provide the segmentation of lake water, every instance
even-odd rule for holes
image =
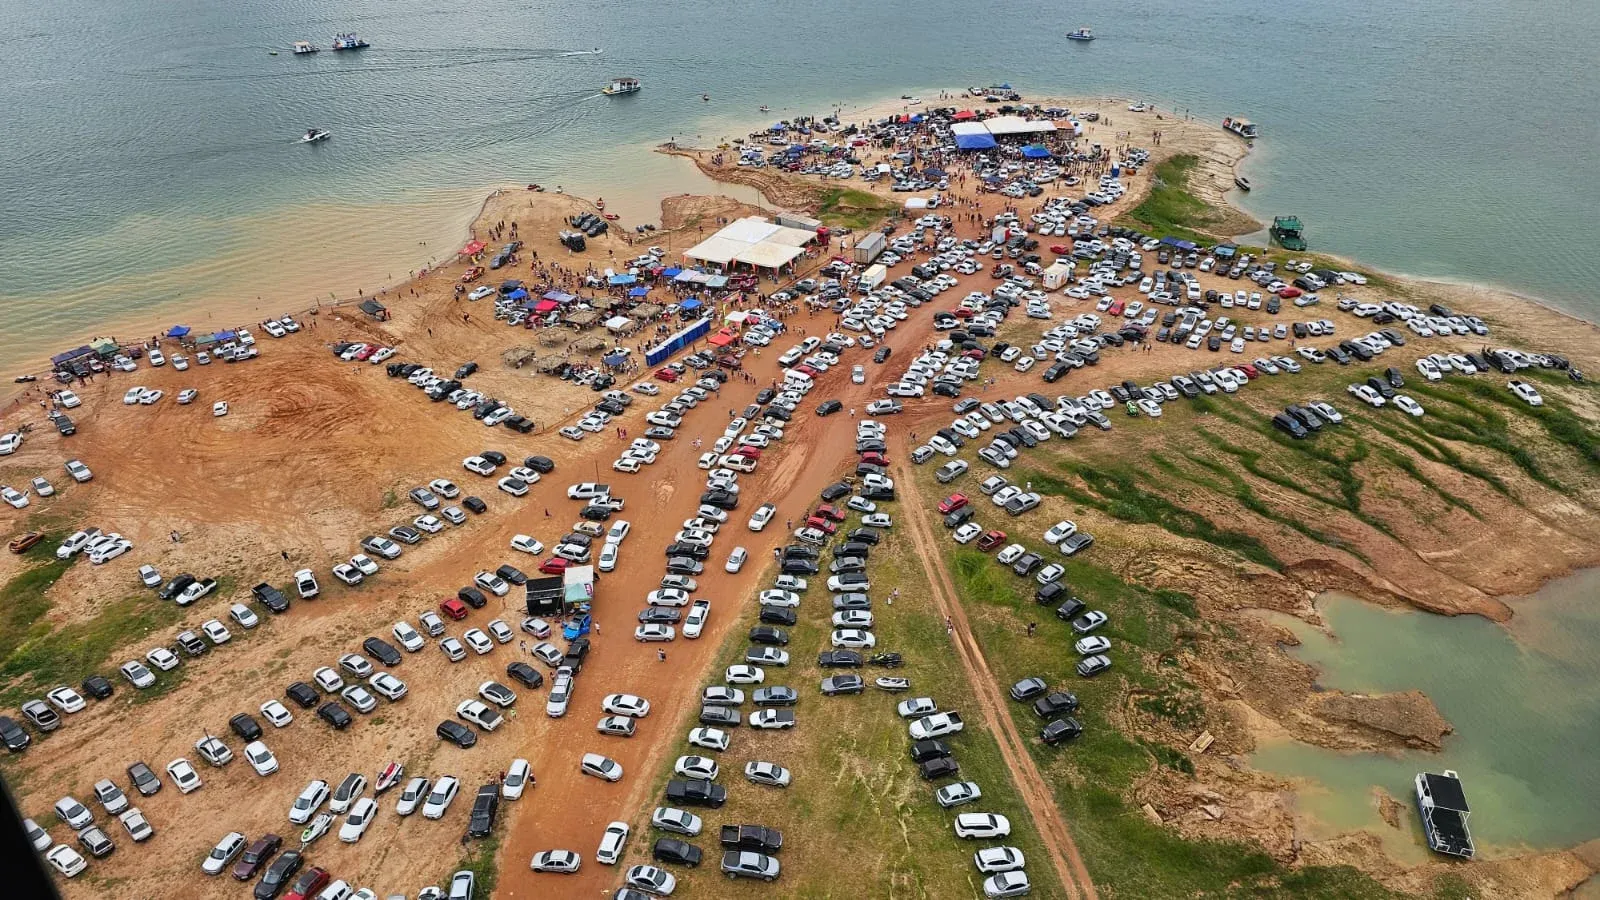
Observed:
[[[705,187],[684,164],[649,155],[647,147],[671,137],[714,133],[770,104],[775,113],[825,112],[829,105],[1006,80],[1029,92],[1074,95],[1131,94],[1214,121],[1241,113],[1259,122],[1265,136],[1245,169],[1258,187],[1245,206],[1259,217],[1298,213],[1314,247],[1356,256],[1393,270],[1503,283],[1592,316],[1600,186],[1594,117],[1600,79],[1575,38],[1600,30],[1600,5],[1472,0],[1352,0],[1334,5],[1246,0],[1220,5],[1151,0],[1071,11],[1037,0],[988,7],[938,0],[913,5],[683,1],[659,8],[615,1],[463,4],[424,0],[245,0],[224,4],[0,0],[0,50],[8,59],[0,106],[0,367],[36,359],[96,332],[105,319],[159,321],[171,313],[205,325],[204,308],[278,307],[385,282],[452,250],[483,194],[492,184],[552,183],[590,195],[628,190],[661,193]],[[299,38],[327,47],[334,33],[352,28],[372,42],[370,51],[295,57],[287,50]],[[597,88],[624,73],[644,80],[642,94],[609,100]],[[332,140],[312,147],[294,142],[311,125],[332,129]],[[1091,25],[1101,39],[1082,45],[1061,38],[1075,26]]]
[[[1458,770],[1473,812],[1469,822],[1481,853],[1499,855],[1527,847],[1566,847],[1600,835],[1600,767],[1593,762],[1600,737],[1600,630],[1600,569],[1554,581],[1532,597],[1507,599],[1516,614],[1508,628],[1470,615],[1452,618],[1417,612],[1388,610],[1339,594],[1322,595],[1316,602],[1334,637],[1283,616],[1304,643],[1290,652],[1319,669],[1318,683],[1327,688],[1370,693],[1420,689],[1456,729],[1439,753],[1341,753],[1292,742],[1262,745],[1253,763],[1265,771],[1309,782],[1298,798],[1317,835],[1365,827],[1383,835],[1392,854],[1415,861],[1426,854],[1413,810],[1412,780],[1418,771]],[[1398,832],[1382,824],[1370,795],[1377,785],[1407,805],[1406,830]]]

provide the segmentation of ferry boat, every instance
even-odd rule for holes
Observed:
[[[614,79],[608,87],[602,89],[602,93],[609,96],[613,96],[634,93],[641,90],[641,82],[636,78],[625,77]]]
[[[296,41],[293,45],[293,53],[296,55],[303,55],[318,53],[318,48],[307,41]]]
[[[354,32],[338,34],[333,41],[332,50],[337,51],[366,49],[370,46],[368,42],[359,38]]]
[[[1230,117],[1223,120],[1224,129],[1247,140],[1254,140],[1258,134],[1256,125],[1248,120],[1237,117]]]
[[[1090,28],[1086,27],[1082,27],[1066,35],[1067,39],[1078,41],[1093,41],[1095,38]]]
[[[1303,227],[1299,219],[1293,216],[1275,217],[1269,232],[1271,239],[1283,248],[1291,251],[1300,252],[1307,250],[1307,244],[1303,237]]]
[[[1457,771],[1445,769],[1442,774],[1420,773],[1415,776],[1415,789],[1418,808],[1427,841],[1433,851],[1466,859],[1473,858],[1475,850],[1466,821],[1470,812]]]

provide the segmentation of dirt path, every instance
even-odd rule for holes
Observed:
[[[925,509],[912,473],[902,462],[896,465],[896,484],[903,492],[907,508],[915,511],[905,517],[911,521],[910,533],[919,556],[927,562],[934,577],[929,580],[934,601],[953,626],[954,643],[967,678],[972,685],[988,730],[995,736],[1001,752],[1030,811],[1068,897],[1097,900],[1098,895],[1051,792],[1005,708],[1005,700],[970,627],[962,605],[957,600],[954,584],[921,510]]]

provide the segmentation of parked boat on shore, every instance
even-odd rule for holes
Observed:
[[[1224,129],[1246,140],[1254,140],[1258,135],[1257,126],[1248,120],[1237,117],[1229,117],[1222,120]]]
[[[1307,250],[1307,244],[1303,237],[1303,227],[1299,219],[1294,216],[1275,217],[1269,232],[1271,239],[1280,246],[1288,250],[1299,252]]]
[[[1442,774],[1420,773],[1415,776],[1415,789],[1418,808],[1428,845],[1433,851],[1466,859],[1474,858],[1475,849],[1466,821],[1470,813],[1458,774],[1455,770],[1445,769]]]

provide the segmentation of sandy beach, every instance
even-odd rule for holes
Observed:
[[[92,869],[109,881],[66,883],[66,898],[154,895],[174,883],[183,897],[236,897],[238,889],[192,872],[227,820],[287,833],[282,809],[309,777],[335,779],[386,758],[463,780],[452,821],[514,753],[541,776],[530,798],[502,805],[501,896],[608,890],[615,876],[596,864],[565,880],[526,871],[533,851],[571,845],[588,853],[606,822],[647,813],[704,675],[719,664],[722,639],[749,624],[734,610],[760,587],[761,566],[706,576],[720,602],[703,638],[656,648],[623,640],[635,625],[632,601],[657,585],[655,555],[697,506],[700,446],[782,372],[775,358],[789,340],[744,357],[738,377],[695,412],[645,475],[612,472],[612,458],[662,399],[641,395],[616,426],[576,442],[557,437],[598,399],[590,387],[501,362],[510,349],[587,368],[615,345],[638,355],[680,321],[664,315],[586,352],[572,327],[510,328],[466,290],[512,277],[613,303],[625,296],[585,284],[656,246],[668,265],[728,220],[780,210],[816,214],[824,189],[845,187],[901,202],[886,182],[836,181],[714,164],[719,145],[787,114],[782,108],[698,144],[681,135],[648,181],[584,196],[503,184],[464,212],[454,196],[426,209],[444,220],[406,225],[403,248],[342,246],[318,259],[263,258],[258,300],[196,298],[106,324],[95,332],[136,339],[182,321],[200,332],[293,313],[305,329],[278,341],[256,331],[261,358],[180,372],[146,366],[77,383],[79,435],[56,436],[38,402],[52,382],[12,386],[0,431],[33,425],[21,450],[0,463],[7,484],[45,473],[60,483],[63,458],[88,461],[96,479],[4,515],[9,529],[64,533],[93,524],[131,537],[138,550],[105,566],[73,565],[40,591],[49,599],[38,634],[88,628],[114,614],[133,631],[100,640],[107,675],[182,625],[225,614],[255,584],[310,566],[331,596],[306,602],[186,667],[171,696],[135,703],[126,687],[5,767],[24,808],[42,811],[62,793],[87,791],[90,773],[121,773],[135,756],[158,768],[193,745],[195,722],[216,729],[395,621],[434,607],[482,567],[538,565],[505,550],[515,533],[551,542],[578,511],[561,487],[574,481],[614,481],[627,500],[628,551],[653,560],[606,575],[595,618],[604,634],[579,695],[583,713],[549,719],[536,693],[475,752],[444,746],[431,731],[480,680],[501,676],[523,639],[459,664],[425,651],[398,670],[415,692],[338,735],[297,707],[295,726],[267,736],[285,767],[264,790],[244,766],[205,772],[206,790],[143,800],[164,831],[160,858],[125,849]],[[1252,613],[1263,608],[1317,622],[1309,594],[1339,588],[1376,602],[1505,621],[1513,612],[1501,599],[1600,561],[1600,479],[1568,454],[1550,466],[1564,493],[1499,459],[1485,464],[1509,486],[1497,490],[1430,457],[1418,461],[1437,489],[1381,474],[1365,508],[1324,513],[1321,541],[1229,496],[1195,501],[1258,541],[1282,567],[1243,563],[1197,536],[1179,538],[1153,524],[1129,525],[1055,497],[1049,512],[1097,522],[1109,567],[1147,587],[1189,591],[1201,609],[1200,637],[1172,658],[1209,708],[1203,723],[1218,743],[1188,774],[1153,766],[1131,799],[1184,838],[1243,840],[1285,865],[1354,865],[1395,890],[1424,890],[1449,869],[1442,861],[1400,866],[1360,833],[1306,842],[1295,827],[1291,787],[1243,764],[1257,740],[1291,738],[1337,749],[1373,751],[1441,742],[1450,727],[1425,698],[1321,692],[1311,669],[1280,651],[1287,632]],[[932,310],[995,283],[982,268],[886,338],[896,362],[853,385],[838,371],[823,396],[840,397],[851,416],[802,416],[745,486],[794,517],[851,462],[855,409],[883,395],[885,372],[937,339]],[[1028,98],[1031,104],[1100,111],[1077,145],[1152,151],[1123,198],[1096,213],[1107,223],[1147,196],[1156,163],[1181,153],[1197,157],[1187,188],[1207,204],[1225,206],[1247,145],[1210,123],[1129,111],[1127,98]],[[1497,345],[1545,348],[1600,373],[1596,327],[1521,297],[1483,287],[1386,277],[1352,260],[1349,267],[1377,276],[1368,292],[1482,315]],[[435,881],[462,857],[453,835],[392,817],[362,844],[316,844],[317,864],[397,890]],[[487,500],[491,512],[422,542],[361,587],[345,588],[325,575],[371,535],[413,518],[407,490],[446,477]],[[427,399],[379,365],[333,359],[330,345],[359,341],[395,349],[394,361],[422,363],[444,375],[471,360],[481,366],[467,384],[538,423],[527,436],[485,427],[466,413]],[[1483,897],[1558,896],[1594,873],[1593,855],[1556,850],[1498,854],[1463,875]],[[615,785],[577,777],[575,754],[596,741],[592,722],[600,694],[614,690],[649,695],[655,709],[636,738],[603,745],[634,777]],[[189,609],[131,616],[137,563],[225,578],[225,588]],[[540,453],[557,468],[518,499],[461,470],[461,459],[488,446],[516,460]],[[1159,344],[1149,354],[1113,353],[1067,392],[1217,360]],[[949,192],[957,236],[977,239],[1002,210],[1037,207],[956,181]],[[1105,716],[1122,730],[1163,746],[1188,747],[1195,735],[1139,713],[1131,702]],[[468,282],[459,244],[524,242],[513,263]],[[847,122],[983,101],[928,92],[919,108],[892,100],[840,111]],[[557,239],[575,214],[619,216],[578,255]],[[894,428],[930,432],[948,418],[948,403],[911,403]],[[814,248],[781,283],[809,276],[859,233]],[[835,328],[834,314],[799,310],[780,319],[799,335]],[[998,393],[1039,390],[1039,378],[998,368]],[[787,537],[778,529],[740,538],[759,561]],[[517,591],[472,616],[521,621]],[[29,344],[28,373],[40,359],[95,335]],[[1128,454],[1161,451],[1161,437],[1127,428]],[[133,384],[166,391],[153,406],[117,402]],[[0,558],[0,580],[24,575],[35,561],[12,553]],[[1600,405],[1576,387],[1561,398],[1593,422]],[[1231,209],[1219,238],[1255,230],[1258,223]],[[316,291],[280,274],[289,267],[317,269]],[[828,860],[791,852],[796,872],[825,870]],[[393,315],[378,322],[354,305],[377,297]],[[650,379],[649,367],[620,372],[618,390]],[[1093,302],[1058,299],[1056,314],[1094,311]],[[1015,317],[1000,336],[1020,345],[1031,338]],[[665,305],[679,296],[656,283],[643,299]],[[773,303],[725,297],[720,312]],[[170,399],[190,385],[201,392],[192,408]],[[1465,336],[1440,345],[1475,351],[1483,341]],[[216,399],[232,404],[224,419],[206,413]],[[1231,426],[1218,415],[1201,429],[1221,433]]]

